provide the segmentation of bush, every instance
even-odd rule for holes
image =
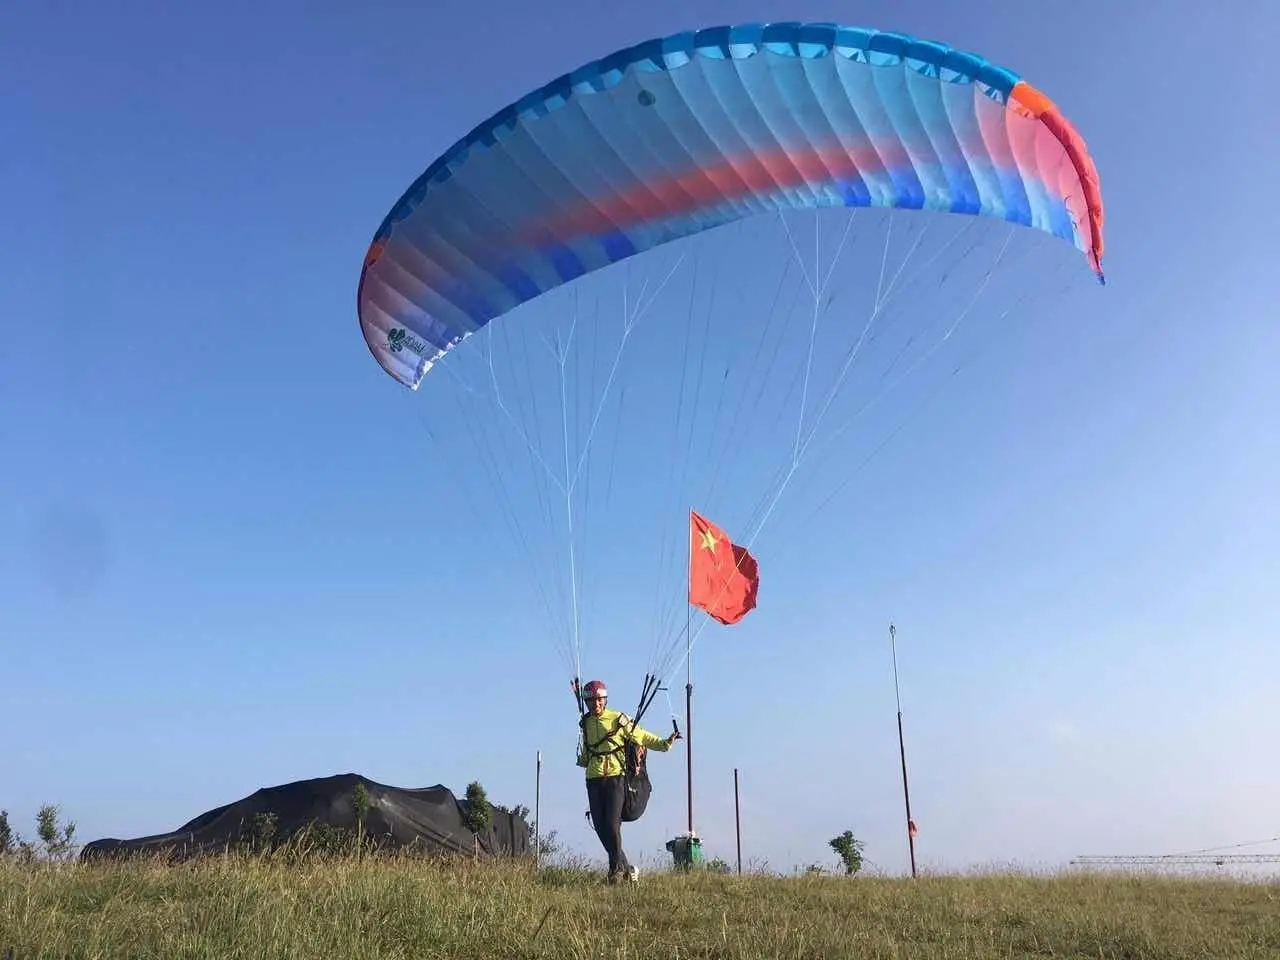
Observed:
[[[852,831],[847,830],[840,835],[830,840],[829,844],[840,858],[845,869],[846,875],[853,876],[863,867],[863,858],[862,851],[865,846],[864,842],[855,839]]]

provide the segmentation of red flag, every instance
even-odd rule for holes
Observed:
[[[707,612],[711,617],[724,624],[735,624],[756,606],[759,579],[757,562],[746,548],[734,544],[720,528],[695,512],[690,512],[690,569],[689,602]]]

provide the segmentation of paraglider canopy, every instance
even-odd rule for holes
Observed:
[[[435,160],[400,198],[378,229],[366,256],[358,293],[358,316],[368,346],[385,371],[413,390],[443,355],[495,318],[564,283],[666,243],[760,213],[787,209],[871,206],[941,211],[1000,219],[1050,233],[1075,245],[1102,279],[1103,209],[1096,169],[1083,140],[1050,99],[1013,72],[974,54],[903,34],[834,24],[786,22],[715,27],[646,41],[585,65],[504,107]]]

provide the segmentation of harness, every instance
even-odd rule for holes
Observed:
[[[621,819],[625,822],[635,821],[643,815],[652,790],[652,785],[648,777],[646,760],[647,748],[625,737],[619,746],[603,750],[599,749],[611,740],[628,725],[633,728],[635,723],[620,713],[615,722],[614,727],[595,743],[587,742],[585,728],[589,714],[583,714],[579,722],[585,750],[589,756],[598,758],[622,755],[619,760],[624,786],[623,806]]]

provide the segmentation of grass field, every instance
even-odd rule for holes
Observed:
[[[0,957],[153,958],[619,958],[1112,958],[1116,960],[1214,958],[1280,958],[1280,883],[1068,874],[1052,877],[993,875],[901,879],[831,876],[732,876],[703,871],[649,874],[636,886],[607,887],[598,873],[559,867],[544,868],[536,878],[528,864],[455,862],[449,864],[405,857],[293,862],[280,858],[229,856],[190,863],[0,863]]]

